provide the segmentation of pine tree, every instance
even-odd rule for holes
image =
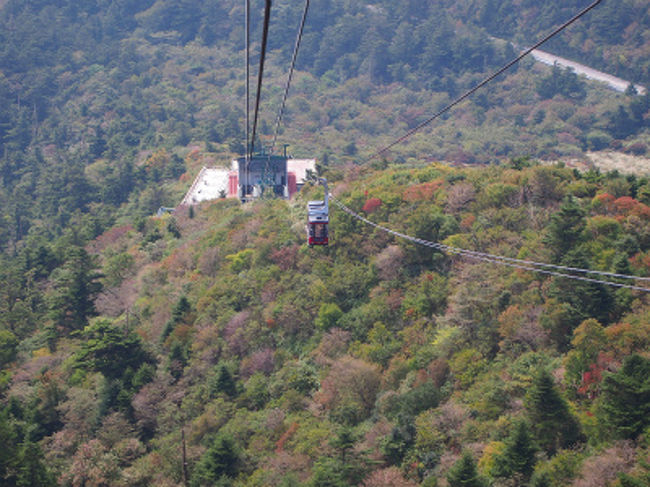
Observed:
[[[487,487],[487,482],[478,473],[475,461],[469,452],[465,452],[461,458],[450,469],[447,474],[447,480],[450,487]]]
[[[624,362],[622,369],[616,373],[606,375],[602,383],[603,401],[601,408],[604,418],[604,422],[622,438],[633,439],[643,432],[644,428],[650,425],[650,360],[635,354],[628,357]]]
[[[0,410],[0,438],[3,444],[0,450],[0,486],[8,485],[8,479],[12,478],[10,473],[16,462],[17,451],[16,453],[17,441],[16,434],[14,425],[11,423],[9,415],[6,409],[4,410]]]
[[[37,486],[42,487],[55,486],[55,481],[43,463],[43,453],[36,443],[26,442],[20,447],[16,485],[18,487],[32,487]]]
[[[203,455],[197,465],[192,475],[191,487],[197,487],[221,485],[230,485],[228,479],[234,477],[239,470],[240,458],[236,445],[232,437],[223,434],[216,437],[208,449]]]
[[[502,454],[495,458],[495,463],[491,474],[497,477],[510,477],[517,476],[528,481],[532,475],[536,459],[535,457],[537,449],[530,431],[530,425],[524,421],[519,421],[515,425],[513,430],[505,441],[505,448]]]
[[[101,289],[101,284],[96,280],[100,277],[96,270],[95,263],[89,254],[81,247],[74,246],[68,250],[66,263],[63,267],[55,270],[52,275],[53,285],[53,290],[48,297],[48,302],[50,310],[50,315],[55,324],[69,330],[81,330],[88,324],[88,318],[95,315],[94,299]]]
[[[216,378],[215,377],[213,388],[216,393],[223,393],[230,397],[234,397],[236,394],[236,384],[230,372],[226,366],[222,364],[218,367]]]
[[[138,370],[142,364],[154,361],[144,349],[140,337],[132,332],[126,332],[122,329],[113,325],[108,320],[100,319],[84,329],[83,336],[85,340],[82,344],[80,349],[75,355],[75,367],[101,372],[107,379],[121,379],[127,370]]]
[[[564,255],[576,245],[581,239],[586,226],[585,213],[573,197],[567,196],[557,212],[552,215],[551,220],[547,228],[547,232],[544,238],[544,243],[548,245],[554,253],[556,261],[560,261]]]
[[[531,389],[526,397],[525,403],[531,424],[541,447],[549,453],[553,453],[559,449],[569,447],[581,440],[582,436],[579,425],[575,419],[570,413],[567,404],[555,387],[553,379],[547,370],[542,369],[534,379]]]

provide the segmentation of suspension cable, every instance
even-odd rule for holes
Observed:
[[[362,165],[380,156],[388,151],[395,146],[401,143],[426,126],[457,105],[517,63],[526,56],[565,29],[598,5],[603,0],[597,0],[563,24],[534,45],[526,50],[494,73],[489,76],[429,118],[410,130],[390,144],[373,154],[362,162]]]
[[[279,133],[279,130],[285,107],[291,83],[299,49],[308,12],[310,4],[310,0],[306,0],[301,22],[295,43],[290,69],[281,106],[277,116],[274,136],[271,147],[271,153],[275,152],[274,151]]]
[[[440,243],[430,241],[392,230],[384,226],[371,221],[355,212],[331,195],[329,196],[341,210],[364,223],[387,233],[410,241],[414,243],[432,248],[451,254],[461,255],[469,258],[533,272],[565,278],[646,292],[650,292],[650,288],[608,281],[577,275],[563,273],[556,270],[549,270],[542,267],[586,273],[604,276],[646,281],[650,280],[649,278],[604,272],[578,268],[574,268],[530,261],[506,258],[501,256],[477,252],[450,246]]]
[[[249,172],[250,148],[250,0],[246,0],[245,5],[245,55],[246,77],[246,93],[245,108],[246,112],[245,117],[245,121],[246,125],[245,130],[246,141],[245,146],[245,181],[242,182],[244,187],[247,188],[249,177],[248,170]]]
[[[264,18],[263,31],[258,78],[254,117],[252,133],[252,137],[250,143],[250,155],[252,156],[254,149],[258,117],[262,83],[267,44],[270,19],[270,13],[272,0],[266,0]]]

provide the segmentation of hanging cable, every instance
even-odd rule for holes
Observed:
[[[264,17],[263,31],[258,78],[254,117],[252,133],[252,137],[250,143],[250,155],[252,156],[254,149],[258,117],[262,83],[267,44],[270,19],[271,0],[266,0],[266,3]]]
[[[611,277],[648,281],[650,279],[634,276],[561,266],[557,266],[550,264],[507,258],[500,256],[472,251],[454,247],[443,244],[422,239],[398,232],[371,221],[355,212],[331,195],[329,196],[341,210],[364,223],[387,233],[410,241],[414,243],[432,248],[451,254],[461,255],[473,259],[533,272],[565,278],[601,284],[616,287],[646,292],[650,292],[650,288],[620,283],[571,274],[566,274],[558,271],[550,270],[541,267],[560,269]]]
[[[246,77],[246,92],[245,109],[246,113],[245,117],[246,121],[245,133],[246,137],[245,152],[245,167],[246,171],[244,176],[245,180],[242,185],[247,188],[249,179],[249,175],[250,145],[250,0],[246,0],[245,5],[245,55]],[[242,196],[246,193],[246,189],[242,195]]]
[[[576,21],[598,5],[603,0],[596,0],[590,5],[528,49],[494,73],[469,90],[429,118],[410,130],[393,142],[373,154],[362,162],[362,165],[380,156],[388,151],[395,146],[401,143],[426,126],[457,105],[517,63],[526,56],[556,35],[561,32]]]
[[[276,121],[274,136],[271,147],[271,153],[273,153],[275,148],[284,111],[291,83],[299,49],[308,12],[310,4],[310,0],[306,0],[302,18],[295,44],[291,64],[283,98],[279,112]]]

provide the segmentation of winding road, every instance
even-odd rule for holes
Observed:
[[[594,69],[576,62],[539,50],[533,50],[531,54],[535,60],[551,66],[556,63],[560,66],[573,69],[577,74],[582,75],[589,79],[599,81],[605,83],[615,90],[620,92],[624,92],[630,84],[630,82],[606,73]],[[647,89],[643,86],[635,84],[635,88],[640,95],[644,95]]]

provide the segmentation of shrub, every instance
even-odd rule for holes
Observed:
[[[325,303],[321,305],[317,318],[316,316],[315,323],[317,327],[323,330],[328,330],[331,328],[336,326],[339,320],[343,315],[343,313],[339,306],[335,303]]]

